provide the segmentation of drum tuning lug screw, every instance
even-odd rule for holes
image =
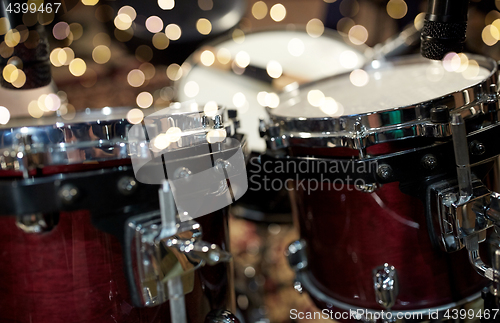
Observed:
[[[79,195],[79,189],[75,186],[71,184],[67,184],[63,186],[62,186],[60,190],[59,191],[59,196],[64,204],[72,204],[76,199]]]
[[[303,293],[303,289],[302,285],[300,281],[295,281],[294,284],[294,289],[301,294]]]
[[[390,179],[392,177],[393,171],[390,165],[384,164],[383,164],[378,167],[377,172],[378,175],[381,179],[386,180]]]
[[[485,148],[484,144],[476,140],[470,143],[470,150],[473,155],[481,155],[485,153]]]
[[[422,157],[421,163],[424,168],[428,170],[434,170],[437,166],[438,165],[437,160],[435,156],[431,154],[428,154]]]
[[[223,128],[223,124],[222,117],[221,115],[215,115],[214,118],[214,129],[219,129]]]
[[[209,126],[209,120],[207,116],[205,115],[203,115],[201,120],[202,124],[203,127],[205,128]]]
[[[138,184],[134,177],[128,176],[123,176],[118,182],[118,189],[121,194],[126,195],[130,195],[136,191]]]

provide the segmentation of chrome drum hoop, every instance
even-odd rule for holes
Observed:
[[[77,114],[73,120],[66,120],[60,117],[13,119],[5,125],[0,127],[0,171],[10,170],[17,171],[24,171],[47,166],[66,165],[122,160],[130,158],[130,150],[128,138],[128,130],[134,125],[127,120],[128,108],[111,108],[107,107],[102,109],[89,109]],[[196,145],[200,138],[205,138],[206,134],[214,125],[214,119],[210,116],[207,121],[202,120],[204,114],[202,106],[199,111],[191,111],[173,114],[166,123],[160,119],[168,119],[165,115],[159,114],[157,119],[151,115],[152,124],[144,124],[152,134],[164,132],[170,127],[175,126],[184,129],[193,129],[185,137],[181,137],[180,141],[182,146]],[[220,106],[216,113],[221,116],[222,124],[217,126],[225,129],[228,136],[233,136],[236,131],[235,123],[229,118],[227,109]],[[206,126],[201,126],[202,122],[208,122]]]
[[[465,120],[482,115],[490,115],[499,113],[498,67],[496,62],[492,59],[476,55],[467,55],[472,59],[476,60],[480,67],[486,68],[490,72],[485,79],[467,88],[436,98],[419,103],[403,107],[381,111],[333,117],[298,118],[274,115],[272,108],[266,108],[272,123],[263,127],[266,134],[266,140],[268,148],[277,149],[295,146],[310,147],[346,147],[356,149],[362,149],[376,144],[398,140],[420,137],[443,138],[451,135],[451,130],[448,123],[436,123],[430,121],[430,113],[432,108],[440,106],[446,106],[454,113],[460,113]],[[300,92],[319,84],[347,76],[347,74],[327,78],[298,87],[281,95],[281,102],[292,100]],[[380,62],[382,68],[393,67],[426,62],[427,60],[419,56],[412,56],[408,58],[393,59]],[[370,71],[374,69],[367,65],[364,70]],[[396,124],[390,121],[396,119],[401,121]],[[491,118],[497,120],[498,116]]]

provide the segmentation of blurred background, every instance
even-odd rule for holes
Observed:
[[[187,72],[188,66],[182,62],[196,49],[218,37],[243,42],[247,34],[260,30],[280,28],[288,30],[303,29],[313,38],[324,37],[325,29],[336,29],[347,42],[360,46],[365,45],[367,50],[399,34],[407,26],[421,27],[426,1],[412,0],[252,0],[245,1],[227,0],[134,0],[114,1],[83,0],[76,2],[67,2],[58,14],[48,13],[34,15],[31,19],[45,25],[50,44],[50,59],[53,81],[58,99],[47,100],[46,94],[31,98],[26,105],[12,104],[5,93],[0,96],[0,105],[6,106],[10,114],[1,111],[0,120],[5,124],[10,117],[28,114],[35,119],[55,113],[70,121],[77,111],[92,108],[125,106],[150,111],[164,108],[177,99],[173,84]],[[299,237],[289,220],[254,222],[233,216],[230,223],[232,251],[235,256],[236,267],[237,303],[249,322],[268,322],[281,323],[290,322],[290,308],[300,311],[316,311],[306,294],[299,294],[293,287],[294,274],[287,264],[283,255],[287,245]],[[467,51],[500,59],[500,0],[471,0],[467,37]],[[21,27],[13,30],[2,17],[0,21],[0,34],[6,38],[0,45],[0,55],[5,59],[11,59],[13,48],[17,43],[29,40],[31,34]],[[5,72],[2,77],[14,87],[24,88],[23,77]],[[295,322],[317,322],[309,319]]]

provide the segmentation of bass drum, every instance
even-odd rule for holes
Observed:
[[[141,120],[132,118],[129,109],[105,109],[79,113],[70,121],[58,118],[12,120],[0,129],[0,189],[2,197],[0,204],[0,274],[4,279],[0,286],[0,322],[64,323],[68,322],[97,323],[149,323],[170,322],[169,302],[161,299],[157,289],[159,285],[147,285],[156,278],[143,275],[147,264],[135,261],[142,250],[135,250],[126,230],[136,223],[132,219],[146,219],[157,224],[160,218],[157,185],[142,184],[135,179],[128,148],[128,129]],[[227,311],[234,311],[235,304],[232,265],[229,261],[200,267],[183,276],[188,323],[216,322],[223,317],[233,317]],[[222,250],[229,251],[227,207],[196,219],[196,227],[204,242],[218,245]],[[134,227],[133,234],[141,234],[139,227]],[[233,122],[225,119],[225,125]],[[228,137],[235,133],[228,131]]]

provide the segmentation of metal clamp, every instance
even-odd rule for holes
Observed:
[[[222,262],[226,262],[231,259],[231,255],[216,245],[202,241],[202,229],[199,223],[191,220],[177,224],[177,232],[172,236],[160,238],[161,228],[161,215],[157,212],[143,215],[130,219],[127,225],[126,236],[126,244],[127,270],[132,282],[132,299],[135,306],[155,306],[168,300],[168,288],[167,281],[175,277],[181,277],[183,284],[184,294],[192,292],[194,284],[194,271],[206,264],[212,265]]]

